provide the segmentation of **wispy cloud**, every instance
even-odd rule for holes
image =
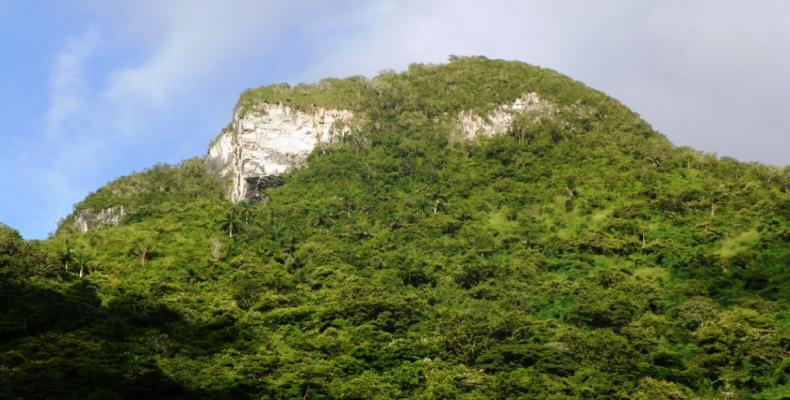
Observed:
[[[105,96],[115,102],[138,102],[165,108],[173,96],[183,94],[190,86],[198,84],[249,50],[265,48],[269,40],[278,33],[281,22],[278,18],[282,11],[280,5],[260,2],[207,2],[171,1],[146,9],[135,8],[130,14],[127,24],[144,24],[151,21],[158,25],[154,28],[161,35],[149,44],[148,56],[139,62],[110,72],[107,86]]]
[[[96,30],[92,28],[80,35],[67,39],[62,51],[56,58],[51,70],[49,82],[49,106],[46,117],[47,125],[47,130],[50,135],[58,135],[63,134],[69,119],[86,111],[87,102],[89,101],[90,91],[89,83],[85,75],[85,65],[99,44],[99,38]]]
[[[82,186],[74,183],[80,179],[76,172],[88,170],[95,167],[102,143],[91,138],[92,122],[87,116],[94,105],[91,82],[85,71],[101,42],[96,28],[90,28],[84,32],[66,39],[61,51],[55,58],[50,72],[48,97],[49,103],[45,118],[44,144],[33,148],[32,153],[25,154],[34,162],[29,163],[31,178],[40,187],[31,187],[30,191],[38,189],[39,193],[46,192],[47,203],[40,205],[41,217],[52,220],[65,216],[70,204],[63,201],[81,195]]]
[[[41,217],[48,225],[69,212],[72,204],[111,178],[148,165],[145,156],[161,160],[176,140],[194,142],[189,121],[200,120],[201,115],[189,110],[190,106],[198,107],[212,100],[202,87],[216,85],[239,71],[238,66],[251,59],[264,56],[273,39],[283,32],[285,3],[272,4],[246,1],[212,2],[174,0],[163,3],[157,2],[84,3],[96,17],[96,23],[85,31],[65,39],[51,66],[48,89],[49,106],[45,116],[44,137],[32,154],[25,155],[33,158],[29,180],[38,183],[46,203],[41,205]],[[204,147],[212,128],[204,127],[206,135],[199,147]],[[175,126],[182,132],[165,132],[166,125]],[[223,107],[222,114],[229,114],[231,101]],[[151,148],[162,150],[133,154]]]

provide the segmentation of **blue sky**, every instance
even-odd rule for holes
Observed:
[[[246,88],[276,82],[310,82],[327,76],[372,75],[384,69],[402,69],[412,62],[442,62],[450,54],[516,59],[556,69],[620,99],[677,144],[749,161],[785,166],[790,160],[790,3],[779,1],[647,1],[625,0],[479,1],[445,0],[313,1],[207,0],[131,1],[28,1],[0,0],[0,193],[0,221],[15,227],[27,238],[45,238],[81,198],[116,177],[139,171],[158,162],[173,163],[205,153],[207,143],[228,121],[238,94]]]

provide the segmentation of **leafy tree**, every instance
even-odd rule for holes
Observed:
[[[139,237],[135,238],[131,245],[130,254],[134,256],[139,260],[140,266],[145,266],[151,257],[153,252],[153,248],[155,244],[156,240],[154,235],[148,234],[144,234]]]

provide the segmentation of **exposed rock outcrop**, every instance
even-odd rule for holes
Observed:
[[[552,103],[542,99],[534,92],[530,92],[524,94],[512,103],[499,106],[485,116],[481,116],[470,110],[460,112],[458,118],[460,125],[460,130],[462,138],[467,139],[472,139],[481,136],[491,136],[504,134],[508,133],[514,120],[519,114],[534,113],[536,119],[547,117],[557,110],[556,106]]]
[[[73,218],[72,225],[73,229],[79,232],[84,233],[94,229],[111,226],[119,224],[125,214],[125,210],[123,206],[116,206],[103,209],[97,212],[92,209],[84,209],[75,213]]]
[[[206,160],[209,169],[231,181],[227,196],[235,203],[243,200],[258,201],[263,199],[265,189],[280,184],[277,176],[299,165],[315,147],[330,144],[350,133],[354,117],[351,111],[319,108],[308,111],[300,110],[280,104],[263,103],[244,112],[236,111],[231,125],[210,144]],[[481,136],[490,136],[508,133],[513,122],[519,114],[534,113],[536,121],[550,116],[558,110],[554,104],[541,98],[534,92],[524,94],[511,103],[501,105],[483,117],[472,111],[461,111],[458,116],[461,139],[471,139]]]
[[[354,117],[350,111],[318,108],[311,111],[298,110],[285,105],[265,103],[243,113],[237,110],[232,123],[210,146],[206,158],[207,166],[222,176],[232,180],[228,195],[231,201],[236,202],[244,200],[259,200],[266,184],[276,182],[261,178],[280,174],[298,165],[306,158],[313,149],[319,146],[332,143],[350,132],[350,126]]]

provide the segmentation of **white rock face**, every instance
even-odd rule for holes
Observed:
[[[276,104],[262,104],[242,115],[237,110],[230,128],[220,135],[210,146],[206,159],[207,165],[218,172],[222,177],[231,177],[232,183],[229,193],[229,199],[235,203],[251,197],[250,179],[278,175],[300,164],[313,149],[319,146],[332,143],[350,132],[350,126],[354,116],[350,111],[318,108],[310,112],[300,111],[287,106]]]
[[[93,229],[109,226],[118,225],[125,214],[125,210],[123,206],[115,206],[117,207],[104,208],[97,213],[90,209],[85,209],[76,213],[72,222],[74,229],[81,233],[87,232]]]
[[[243,114],[237,109],[232,124],[209,147],[206,162],[209,168],[217,172],[220,176],[230,178],[231,183],[228,196],[232,202],[261,198],[261,187],[270,184],[269,179],[298,166],[316,147],[330,144],[351,133],[354,116],[350,111],[318,108],[311,111],[303,111],[279,104],[264,103]],[[517,115],[529,112],[535,112],[536,121],[549,117],[558,110],[553,103],[542,99],[535,93],[525,93],[511,103],[501,105],[482,118],[472,111],[460,112],[458,118],[460,135],[463,139],[506,134]]]
[[[534,92],[522,94],[523,95],[510,104],[504,104],[492,111],[485,117],[480,117],[472,111],[461,111],[458,118],[460,125],[462,138],[473,139],[480,136],[490,136],[507,134],[514,120],[517,115],[533,111],[538,119],[547,116],[556,111],[554,104],[542,99]]]

